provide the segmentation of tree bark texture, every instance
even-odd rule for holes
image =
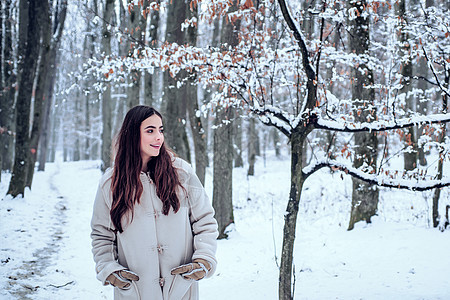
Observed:
[[[206,135],[202,121],[201,116],[196,114],[199,111],[197,85],[197,78],[196,73],[191,73],[186,80],[186,92],[188,105],[187,105],[189,117],[193,138],[195,153],[195,159],[196,173],[203,185],[205,182],[205,172],[208,158],[206,146]],[[186,31],[186,44],[196,46],[197,44],[198,27],[194,27],[190,26]],[[187,10],[186,15],[187,19],[198,18],[198,5],[193,2],[195,1],[188,1]]]
[[[144,43],[145,38],[146,22],[142,22],[143,17],[141,13],[142,7],[138,6],[134,6],[134,8],[129,12],[128,19],[128,26],[127,30],[131,38],[131,44],[129,48],[128,56],[133,56],[135,48],[139,51]],[[141,75],[141,71],[135,69],[130,71],[128,75],[127,98],[127,108],[129,109],[139,104],[140,102]]]
[[[3,81],[0,90],[0,162],[1,160],[0,169],[11,171],[12,169],[14,153],[15,111],[14,101],[16,92],[17,77],[14,70],[14,63],[12,38],[13,32],[13,18],[11,14],[13,5],[11,0],[5,0],[3,4],[2,11],[4,17],[3,24],[4,30],[3,41],[2,72]]]
[[[438,208],[439,210],[439,201],[441,189],[436,188],[433,195],[432,215],[433,223],[434,228],[438,227],[440,219],[439,213]],[[437,180],[442,180],[443,172],[443,164],[445,156],[444,150],[442,147],[439,152],[439,158],[437,176]],[[438,143],[444,143],[447,131],[446,130],[446,123],[441,125],[441,131]],[[448,96],[443,92],[443,103],[442,112],[447,114],[448,110]],[[445,74],[445,79],[444,88],[448,89],[450,85],[450,70],[448,68]],[[448,214],[447,216],[447,222],[448,220]]]
[[[401,21],[399,38],[400,46],[400,53],[402,54],[404,61],[401,67],[402,81],[401,83],[403,86],[399,93],[405,93],[405,98],[407,113],[413,112],[416,110],[415,99],[410,93],[412,89],[411,81],[413,74],[413,67],[411,59],[409,41],[409,36],[405,29],[407,21],[406,18],[406,9],[405,0],[399,0],[396,5],[397,13],[400,23]],[[417,166],[418,155],[416,126],[406,128],[405,141],[407,148],[408,146],[408,151],[404,153],[404,170],[414,170]]]
[[[218,223],[219,239],[225,238],[228,236],[225,232],[226,227],[234,222],[232,198],[232,170],[233,166],[232,141],[232,123],[223,123],[222,120],[229,120],[232,116],[232,112],[230,109],[222,108],[218,108],[216,115],[216,128],[214,132],[214,152],[213,175],[213,206],[216,212],[215,217]]]
[[[34,1],[21,0],[19,3],[19,44],[18,53],[20,58],[18,71],[19,73],[19,80],[16,110],[16,131],[15,156],[13,170],[8,191],[7,193],[15,197],[19,195],[23,195],[26,183],[30,151],[29,125],[30,117],[30,109],[33,83],[36,71],[37,60],[39,53],[39,39],[37,7],[37,3]]]
[[[293,273],[293,253],[296,230],[298,212],[302,188],[304,181],[302,174],[302,166],[303,144],[307,134],[304,130],[302,131],[297,129],[292,132],[290,140],[291,146],[291,184],[288,204],[284,218],[283,240],[279,279],[279,300],[292,300],[294,296],[292,277]]]
[[[248,163],[249,165],[247,175],[252,177],[255,173],[255,169],[256,153],[256,142],[257,144],[256,137],[256,120],[252,117],[249,121],[248,136]]]
[[[41,44],[41,54],[40,63],[38,71],[38,77],[35,94],[34,116],[30,141],[31,152],[29,169],[27,179],[27,186],[31,188],[32,181],[34,173],[34,166],[36,162],[39,143],[44,126],[48,128],[49,116],[48,112],[50,111],[53,94],[58,53],[67,12],[67,1],[61,1],[56,9],[53,19],[57,25],[53,27],[56,31],[53,33],[49,6],[47,0],[42,2],[39,8],[39,22],[41,26],[42,39]]]
[[[239,116],[238,115],[237,109],[234,109],[235,112],[233,124],[233,140],[234,152],[233,150],[234,156],[234,167],[238,168],[239,167],[243,167],[244,165],[242,154],[243,150],[242,143],[242,132],[243,128],[242,125],[243,121],[241,117]]]
[[[414,64],[413,68],[417,66],[414,72],[416,74],[425,77],[423,78],[428,78],[429,71],[428,66],[426,59],[421,57],[418,64]],[[426,115],[428,108],[428,101],[419,101],[425,98],[425,95],[424,95],[416,101],[417,107],[416,109],[419,114]],[[424,149],[423,145],[418,145],[418,161],[421,166],[426,166],[427,162],[426,155],[430,153]],[[422,91],[426,91],[429,87],[429,85],[424,79],[419,79],[417,82],[417,88]],[[426,125],[420,125],[418,128],[418,137],[425,132]],[[412,3],[414,8],[420,8],[422,4],[420,0],[413,0]],[[427,0],[425,3],[425,7],[427,8],[433,5],[433,1]]]
[[[102,94],[102,119],[103,123],[102,134],[102,147],[101,154],[102,164],[101,168],[103,172],[104,171],[111,166],[111,156],[112,134],[112,110],[111,87],[110,82],[105,81],[106,88]],[[106,0],[105,2],[103,22],[102,37],[101,45],[105,56],[111,55],[111,33],[108,29],[108,23],[110,23],[113,15],[114,9],[114,0]]]
[[[189,148],[185,125],[186,121],[186,112],[187,98],[186,83],[182,81],[187,77],[187,73],[184,71],[179,72],[175,77],[172,77],[167,70],[164,75],[164,96],[163,98],[166,103],[165,133],[166,137],[166,141],[171,148],[182,158],[190,161],[190,157]],[[166,36],[167,43],[176,43],[181,46],[185,41],[184,32],[181,31],[181,25],[185,20],[187,7],[185,1],[172,1],[168,6],[168,17]]]
[[[30,145],[31,153],[29,157],[29,164],[26,187],[31,188],[32,181],[34,174],[34,169],[37,156],[39,141],[43,120],[42,116],[43,114],[45,99],[46,86],[48,75],[48,68],[49,70],[48,62],[50,58],[51,38],[52,35],[51,30],[51,21],[48,0],[43,0],[38,7],[38,13],[39,19],[38,23],[40,26],[41,35],[40,58],[37,76],[37,80],[33,113],[33,121],[30,139]]]
[[[373,85],[374,81],[372,70],[363,62],[352,70],[352,98],[355,108],[353,113],[355,118],[355,122],[369,122],[375,120],[376,112],[374,108],[370,111],[363,108],[373,103],[375,97],[373,89],[364,88],[370,85]],[[348,230],[353,229],[355,223],[363,220],[370,223],[372,216],[376,214],[378,203],[378,187],[367,184],[356,178],[352,178],[353,184],[351,215]],[[362,55],[367,53],[369,49],[369,17],[364,17],[363,12],[366,6],[366,1],[354,1],[348,2],[348,6],[358,11],[357,15],[350,22],[349,38],[350,46],[350,51],[354,52],[358,55]],[[368,173],[376,171],[378,141],[376,133],[355,133],[354,137],[355,147],[355,152],[354,167],[359,168],[366,165]]]
[[[153,10],[151,13],[150,27],[148,31],[148,43],[150,47],[156,47],[157,45],[158,33],[158,29],[159,25],[160,15],[159,11]],[[153,82],[154,78],[153,73],[145,72],[145,76],[144,99],[144,104],[149,105],[147,106],[152,106],[155,101],[153,93]]]

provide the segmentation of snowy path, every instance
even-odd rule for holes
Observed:
[[[421,197],[428,195],[402,191],[384,191],[380,194],[379,217],[370,225],[358,224],[352,232],[346,231],[351,183],[348,177],[321,172],[309,178],[303,191],[294,256],[296,279],[295,299],[366,299],[370,300],[401,299],[425,299],[429,300],[450,299],[450,260],[448,254],[450,247],[450,230],[443,232],[428,228],[430,204]],[[95,277],[89,234],[92,206],[100,173],[97,162],[80,162],[47,164],[47,172],[37,172],[32,191],[27,191],[23,199],[4,198],[8,179],[5,175],[0,185],[0,233],[0,299],[112,299],[112,287],[103,287]],[[258,161],[255,177],[247,178],[245,169],[235,169],[233,187],[235,226],[228,240],[218,241],[218,268],[215,276],[200,283],[201,300],[218,300],[277,299],[278,271],[275,260],[275,253],[279,257],[282,236],[283,214],[289,188],[289,161],[272,159],[264,169],[262,161]],[[206,189],[211,196],[211,171],[207,175]],[[448,189],[442,192],[448,200]]]

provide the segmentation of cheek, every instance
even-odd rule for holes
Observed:
[[[141,146],[147,145],[148,144],[150,139],[149,136],[143,135],[141,138]]]

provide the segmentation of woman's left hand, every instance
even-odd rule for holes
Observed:
[[[172,275],[181,275],[186,278],[192,279],[197,281],[205,277],[210,269],[211,269],[210,265],[206,260],[198,258],[199,259],[193,259],[195,260],[191,263],[182,265],[178,267],[172,269],[171,272]]]

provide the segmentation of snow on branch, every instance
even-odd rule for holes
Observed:
[[[321,160],[309,165],[302,170],[303,176],[306,178],[322,168],[327,167],[333,170],[339,170],[370,184],[385,187],[402,189],[406,189],[414,191],[423,191],[450,186],[450,178],[447,178],[439,180],[432,179],[428,180],[394,178],[373,174],[369,174],[362,171],[351,166],[348,166],[340,162],[333,160]]]
[[[425,116],[415,116],[408,118],[396,120],[388,121],[379,121],[358,123],[348,122],[342,122],[318,118],[315,120],[314,127],[320,129],[325,129],[344,132],[373,132],[384,131],[403,128],[409,127],[417,125],[431,124],[442,123],[450,122],[450,112],[445,114],[433,114]]]
[[[289,11],[289,9],[285,1],[286,0],[278,0],[283,16],[288,26],[292,32],[300,48],[302,55],[302,63],[309,80],[316,80],[316,75],[312,66],[311,66],[308,58],[309,54],[305,43],[305,39],[298,28],[293,19]]]
[[[286,113],[280,110],[279,108],[267,105],[263,108],[252,109],[252,112],[259,116],[259,119],[266,125],[273,126],[280,130],[284,134],[289,138],[291,134],[292,128],[290,124],[289,117]]]

